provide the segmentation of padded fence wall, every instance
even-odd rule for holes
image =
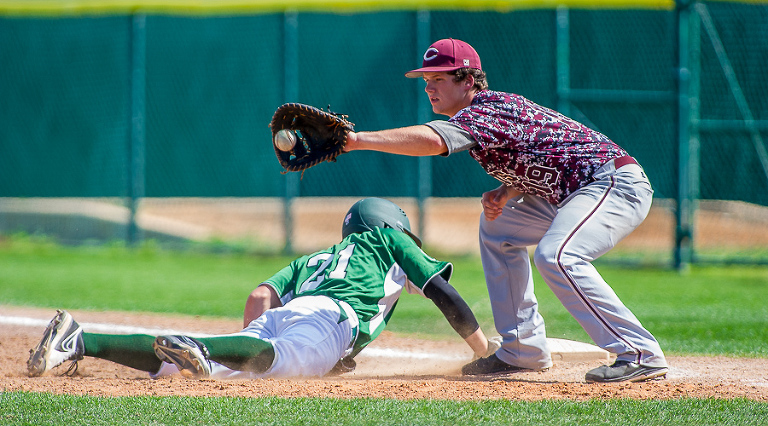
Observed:
[[[285,99],[284,18],[282,14],[224,17],[147,16],[146,25],[146,196],[281,196],[284,180],[270,147],[268,123],[275,108],[285,101],[298,101],[346,113],[361,131],[417,124],[417,100],[424,95],[421,81],[403,78],[404,72],[418,66],[425,46],[416,46],[416,12],[340,14],[298,13],[297,63],[290,65],[297,74],[297,98]],[[0,26],[2,46],[0,96],[4,112],[0,125],[3,146],[0,191],[4,196],[119,196],[126,195],[131,111],[131,16],[46,19],[4,18]],[[670,11],[575,11],[572,20],[572,84],[583,88],[672,90],[674,86],[674,24]],[[482,12],[433,12],[429,38],[453,37],[468,40],[479,51],[493,89],[517,92],[547,106],[556,107],[555,14],[554,10],[529,10],[506,13]],[[623,145],[644,163],[661,195],[674,196],[673,107],[661,105],[586,102],[574,113]],[[305,172],[300,191],[301,196],[417,195],[417,159],[370,153],[355,154]],[[495,184],[469,157],[460,154],[450,159],[433,158],[433,196],[475,196]]]

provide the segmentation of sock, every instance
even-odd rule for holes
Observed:
[[[206,338],[195,338],[207,347],[210,355],[210,359],[234,370],[262,373],[268,370],[272,365],[275,355],[274,348],[271,343],[254,337],[239,335],[229,335]]]
[[[107,360],[126,366],[143,371],[154,373],[158,371],[161,365],[161,361],[156,356],[152,346],[155,336],[141,334],[123,335],[118,335],[91,333],[83,332],[84,355]]]

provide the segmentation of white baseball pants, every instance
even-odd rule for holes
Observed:
[[[222,379],[247,379],[301,377],[321,377],[328,373],[340,359],[351,352],[358,325],[358,317],[347,303],[340,302],[348,318],[341,322],[341,309],[332,299],[324,296],[302,296],[291,300],[281,307],[270,309],[253,321],[237,335],[243,335],[268,341],[273,345],[275,352],[274,362],[268,370],[261,374],[243,371],[233,370],[211,360],[211,378]],[[177,373],[178,369],[173,364],[163,363],[159,372],[150,376],[158,377]]]

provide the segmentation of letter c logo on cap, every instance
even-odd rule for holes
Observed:
[[[439,52],[436,48],[432,47],[425,52],[424,57],[423,57],[425,61],[428,61],[434,59],[438,56]]]

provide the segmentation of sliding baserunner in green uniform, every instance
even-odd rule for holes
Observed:
[[[380,198],[366,198],[354,204],[344,217],[341,242],[326,249],[297,259],[258,286],[249,296],[244,311],[244,329],[238,333],[208,337],[94,334],[85,332],[66,311],[60,311],[49,325],[40,344],[33,350],[27,365],[30,375],[39,375],[69,360],[76,361],[88,356],[106,359],[150,373],[154,377],[179,372],[190,378],[314,377],[354,370],[353,357],[380,334],[388,322],[403,290],[430,298],[479,358],[493,353],[499,345],[489,343],[468,306],[448,281],[452,272],[452,264],[429,257],[420,249],[421,241],[411,232],[407,215],[396,205]]]

